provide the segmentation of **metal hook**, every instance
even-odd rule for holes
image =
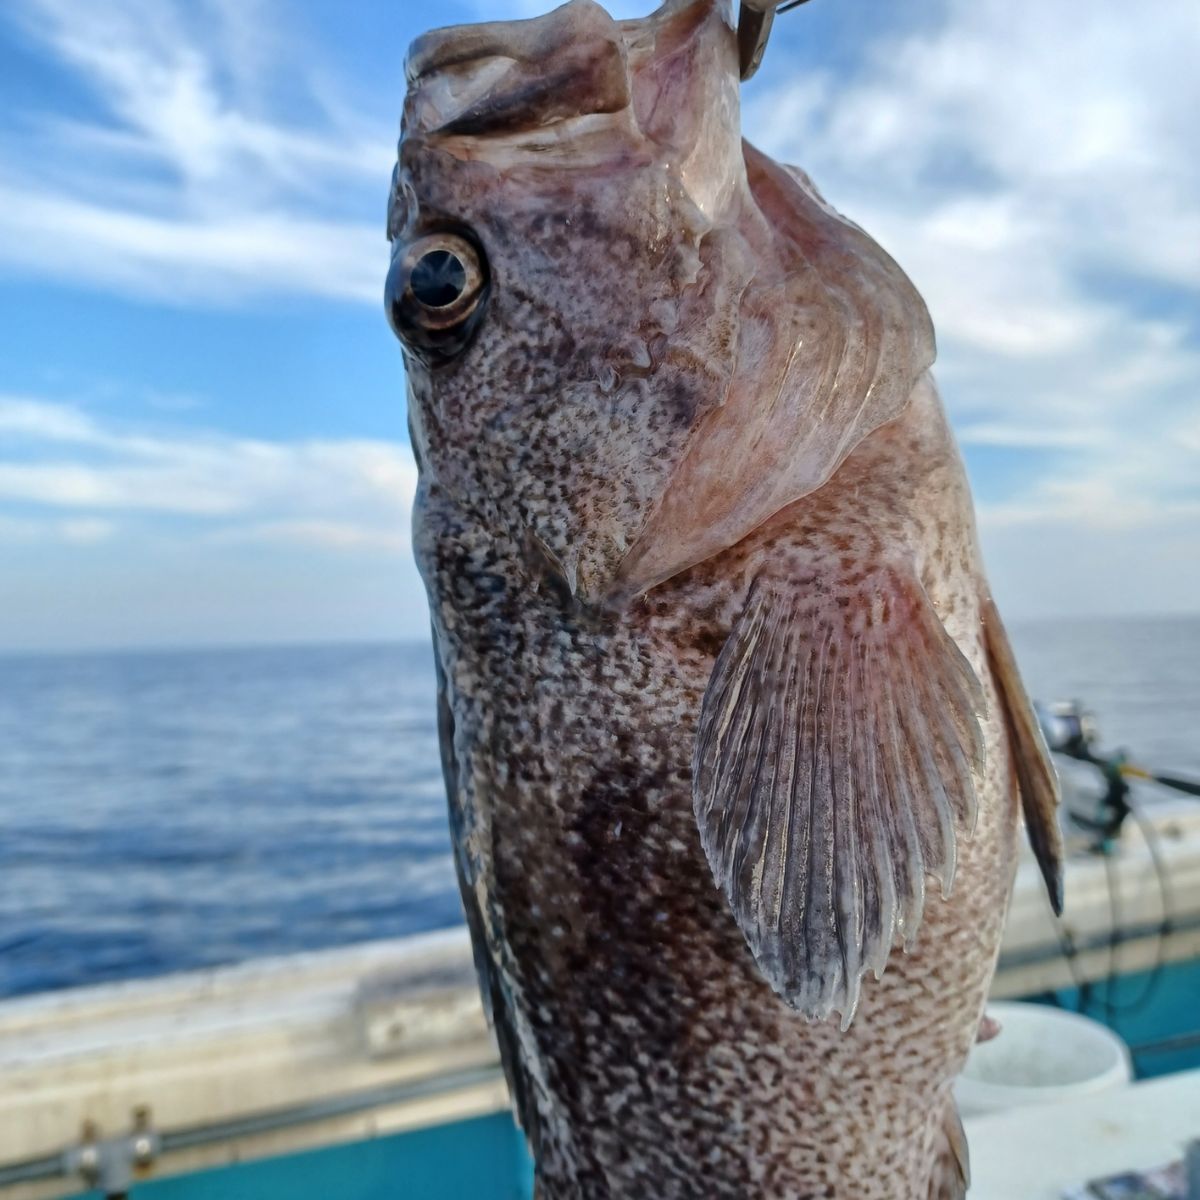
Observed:
[[[745,82],[755,74],[761,64],[775,16],[799,6],[808,0],[741,0],[737,30],[739,47],[741,81]]]

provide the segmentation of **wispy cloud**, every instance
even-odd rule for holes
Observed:
[[[808,169],[831,200],[886,244],[922,287],[939,328],[941,384],[969,458],[979,471],[995,470],[980,517],[997,590],[1019,610],[1193,608],[1200,593],[1200,422],[1200,170],[1191,115],[1200,110],[1200,20],[1193,0],[1152,0],[1138,12],[1076,0],[1014,10],[1006,0],[945,0],[873,28],[864,17],[846,17],[856,36],[836,68],[796,71],[786,39],[806,36],[803,15],[779,23],[763,75],[745,91],[747,133],[767,149]],[[72,108],[44,95],[40,109],[10,104],[0,135],[0,267],[169,303],[256,304],[283,294],[378,304],[385,251],[378,214],[394,148],[392,121],[367,118],[339,100],[337,84],[273,0],[12,0],[0,17],[86,104]],[[404,447],[359,439],[258,440],[187,427],[168,395],[156,420],[128,425],[98,414],[101,407],[0,395],[0,543],[26,551],[45,545],[79,557],[111,552],[116,597],[147,539],[168,528],[169,551],[203,556],[216,578],[243,579],[231,563],[294,552],[319,571],[334,556],[362,567],[405,560],[413,465]],[[551,0],[468,0],[481,20],[534,15],[553,7]],[[178,564],[175,609],[212,600]],[[28,598],[30,621],[47,609],[42,597],[64,589],[51,578]],[[615,16],[645,15],[654,0],[619,0]],[[410,592],[394,601],[422,618],[420,592],[409,571]],[[77,378],[62,394],[92,395]],[[143,614],[171,608],[142,602]]]
[[[283,97],[279,69],[288,52],[284,22],[267,19],[260,4],[235,5],[226,0],[113,0],[103,5],[80,5],[61,0],[17,0],[6,15],[28,40],[91,93],[98,107],[94,119],[28,112],[23,133],[10,133],[1,146],[7,166],[0,173],[0,259],[12,267],[177,303],[283,292],[362,300],[378,299],[384,255],[380,222],[362,220],[363,196],[382,196],[393,150],[393,130],[372,127],[326,97],[318,82]]]
[[[317,295],[335,299],[380,302],[385,264],[379,228],[332,221],[315,221],[284,210],[186,216],[132,211],[49,194],[38,187],[13,188],[0,183],[1,254],[12,265],[74,284],[91,284],[172,304],[193,301],[234,301],[261,294]]]
[[[1131,317],[1129,301],[1149,282],[1200,289],[1200,160],[1188,150],[1194,133],[1182,114],[1200,106],[1200,79],[1188,66],[1200,51],[1200,23],[1187,0],[1157,0],[1136,24],[1120,8],[1072,0],[1029,8],[1018,21],[1005,0],[949,0],[940,25],[874,45],[859,73],[847,79],[819,74],[752,99],[747,114],[748,130],[775,153],[801,159],[831,194],[894,247],[927,292],[953,348],[1034,359],[1096,350]],[[1160,353],[1176,324],[1142,317],[1116,347]]]
[[[967,447],[1046,450],[1011,476],[1009,499],[984,506],[981,517],[998,577],[1035,574],[1014,541],[997,536],[1000,528],[1062,530],[1061,546],[1082,533],[1136,531],[1144,547],[1189,537],[1200,559],[1200,475],[1185,444],[1200,397],[1200,202],[1200,170],[1189,113],[1200,110],[1200,18],[1188,0],[1154,0],[1131,22],[1127,9],[1075,0],[1014,10],[1006,0],[948,0],[932,18],[871,43],[851,70],[776,82],[748,99],[747,132],[773,153],[803,164],[835,203],[885,243],[921,286],[938,325],[942,389]],[[1041,576],[1043,609],[1051,604],[1062,574],[1077,569],[1066,553]],[[1168,607],[1184,604],[1184,591],[1163,580]],[[1099,596],[1105,584],[1091,563],[1084,569]]]
[[[68,405],[47,403],[23,397],[0,396],[0,433],[9,438],[37,441],[68,442],[90,442],[102,435],[94,422],[79,409]]]
[[[265,441],[190,430],[165,433],[101,422],[75,406],[0,396],[0,427],[8,453],[0,457],[0,500],[35,512],[0,524],[0,539],[26,538],[40,529],[49,536],[82,542],[109,536],[117,525],[152,518],[188,518],[188,524],[173,526],[173,536],[184,540],[197,536],[216,541],[304,543],[323,549],[375,549],[397,554],[406,550],[416,470],[407,446],[368,440]]]
[[[0,547],[5,563],[0,610],[0,649],[251,642],[422,636],[428,625],[421,585],[413,566],[409,535],[416,471],[408,447],[386,441],[330,438],[290,440],[240,437],[193,428],[118,421],[78,405],[0,394]]]

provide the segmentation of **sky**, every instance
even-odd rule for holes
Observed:
[[[415,470],[406,438],[402,358],[382,316],[384,209],[402,99],[405,47],[427,25],[534,15],[552,6],[533,0],[444,0],[436,9],[404,0],[141,0],[5,0],[0,16],[0,650],[423,637],[428,618],[407,535]],[[924,292],[939,332],[938,377],[971,474],[993,590],[1009,619],[1200,611],[1200,161],[1194,134],[1200,103],[1200,6],[1192,0],[906,0],[816,0],[779,18],[763,69],[743,91],[745,133],[764,150],[807,168],[831,201],[885,244]],[[654,1],[618,0],[614,16],[644,16]]]

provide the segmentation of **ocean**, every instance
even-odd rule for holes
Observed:
[[[460,921],[437,746],[432,655],[426,644],[0,657],[0,997],[163,973],[444,927]],[[1011,631],[1031,692],[1042,699],[1079,699],[1096,712],[1106,746],[1122,746],[1146,766],[1200,778],[1200,618],[1019,624]]]

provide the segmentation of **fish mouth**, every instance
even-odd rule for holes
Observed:
[[[405,61],[405,75],[408,86],[416,86],[437,72],[457,70],[478,65],[481,60],[492,58],[513,58],[512,45],[513,41],[512,26],[526,25],[526,22],[494,22],[438,28],[424,33],[411,43]]]
[[[464,24],[437,28],[422,34],[411,43],[405,59],[405,78],[410,87],[441,71],[459,71],[491,58],[506,58],[512,61],[530,61],[552,41],[578,40],[581,29],[601,32],[615,43],[622,44],[628,32],[638,33],[688,8],[707,10],[729,0],[664,0],[657,9],[645,17],[618,22],[596,0],[570,0],[550,12],[533,18]],[[544,71],[547,64],[543,61],[537,64]]]
[[[683,102],[679,89],[685,76],[702,89],[737,88],[736,43],[728,0],[665,0],[652,14],[638,20],[617,21],[596,0],[572,0],[542,17],[448,27],[428,32],[411,43],[404,66],[408,86],[403,126],[406,137],[511,137],[553,142],[563,123],[578,118],[610,117],[627,135],[636,130],[653,141],[672,140],[670,116]],[[727,36],[704,72],[697,71],[689,56],[678,53],[714,17]],[[682,104],[699,112],[711,105]],[[728,96],[716,108],[727,107]]]
[[[631,98],[628,62],[621,26],[593,0],[573,0],[546,15],[530,19],[450,27],[426,33],[411,45],[404,67],[409,88],[404,121],[406,135],[453,136],[504,135],[538,130],[579,115],[617,113],[629,107]]]

